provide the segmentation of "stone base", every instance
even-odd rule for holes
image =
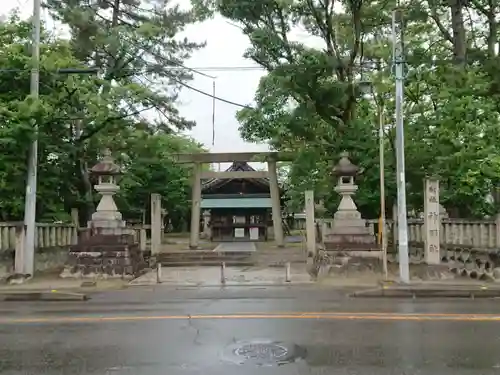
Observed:
[[[139,275],[140,271],[147,266],[142,254],[137,243],[135,243],[132,235],[128,235],[96,234],[89,237],[77,245],[71,246],[67,263],[60,277],[65,278],[132,278]]]
[[[361,252],[344,252],[340,251],[335,253],[329,253],[327,259],[316,257],[313,261],[317,273],[315,277],[320,278],[330,275],[344,275],[356,273],[362,273],[367,272],[371,273],[382,274],[383,268],[381,251],[371,252],[371,256],[367,256]]]
[[[106,228],[113,229],[113,228],[120,229],[124,229],[126,226],[126,222],[121,220],[98,219],[97,219],[89,221],[88,224],[88,228],[102,228],[102,229]]]
[[[379,251],[380,249],[376,242],[376,237],[368,232],[364,234],[328,234],[325,239],[324,243],[326,251]]]

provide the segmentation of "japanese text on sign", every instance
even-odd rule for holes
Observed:
[[[439,232],[441,224],[439,214],[439,182],[436,180],[427,180],[425,183],[424,222],[425,234],[425,244],[426,260],[428,264],[438,264],[440,261],[440,237]]]

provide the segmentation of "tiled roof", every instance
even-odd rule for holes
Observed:
[[[214,178],[203,182],[202,186],[202,190],[207,190],[207,189],[219,187],[233,180],[231,179],[222,179]],[[250,166],[247,162],[234,162],[225,172],[244,171],[255,171],[255,169]],[[269,180],[266,178],[258,178],[260,179],[251,178],[249,180],[257,184],[266,185],[264,186],[269,186]]]

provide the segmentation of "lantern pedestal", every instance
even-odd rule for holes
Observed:
[[[359,168],[351,163],[348,158],[347,154],[343,154],[341,159],[338,164],[334,169],[334,173],[338,176],[338,182],[335,191],[341,195],[341,201],[335,214],[332,226],[325,238],[325,249],[332,251],[366,251],[379,250],[376,243],[376,238],[374,234],[366,225],[366,221],[361,216],[352,197],[359,187],[354,183],[354,177],[358,174]]]
[[[122,220],[122,215],[119,211],[114,201],[113,197],[119,190],[119,186],[109,182],[107,183],[100,183],[99,185],[95,185],[94,188],[97,192],[101,194],[101,198],[94,214],[92,214],[92,220],[88,222],[88,228],[101,228],[101,232],[109,229],[109,234],[134,234],[125,229],[126,225],[126,222]],[[123,232],[118,232],[117,228],[123,228]]]
[[[98,184],[93,187],[101,196],[100,201],[92,218],[88,223],[88,230],[79,240],[78,244],[71,247],[67,264],[61,275],[64,278],[133,278],[139,274],[142,269],[146,267],[143,255],[136,240],[134,230],[126,228],[126,222],[122,220],[122,215],[118,210],[113,197],[119,190],[114,178],[121,173],[120,168],[116,165],[108,152],[100,163],[92,168],[91,172],[98,177]]]

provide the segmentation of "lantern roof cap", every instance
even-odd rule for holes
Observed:
[[[118,175],[122,174],[121,167],[114,163],[114,160],[109,149],[105,149],[103,152],[103,156],[101,160],[89,170],[91,173],[97,175]]]
[[[337,176],[351,176],[353,177],[357,175],[360,170],[360,168],[352,163],[349,158],[349,154],[348,153],[344,151],[340,156],[341,157],[339,161],[336,166],[333,167],[333,174]]]

